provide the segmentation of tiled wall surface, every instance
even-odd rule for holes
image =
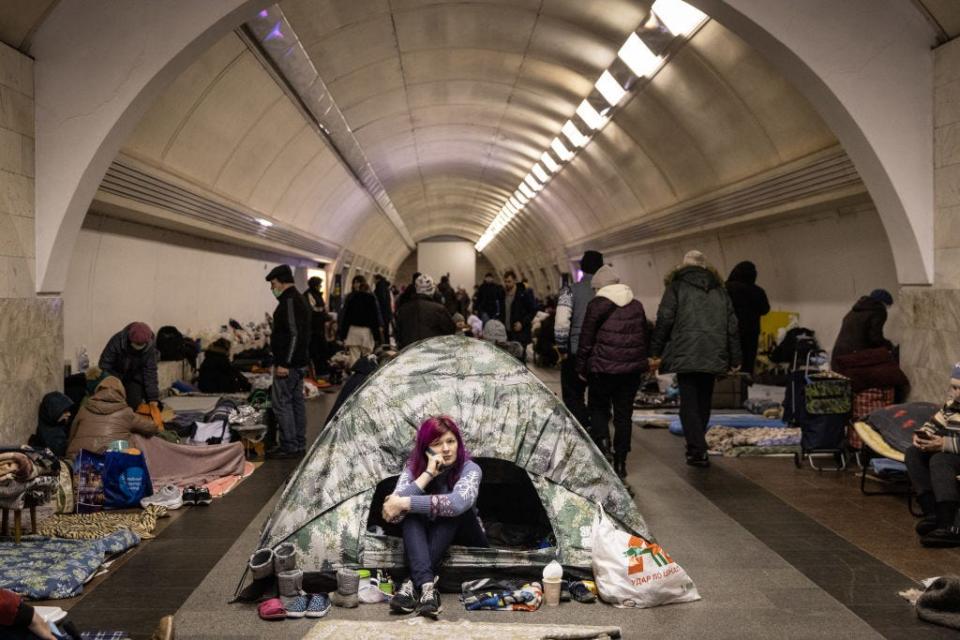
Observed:
[[[28,436],[35,430],[39,403],[45,392],[62,389],[63,314],[61,298],[37,298],[34,293],[34,128],[33,61],[0,42],[0,445],[25,443]]]

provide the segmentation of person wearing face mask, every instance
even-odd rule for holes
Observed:
[[[65,457],[72,415],[73,401],[67,396],[60,392],[49,392],[42,398],[38,413],[38,427],[31,445],[40,448],[49,448],[57,457]]]
[[[270,283],[272,293],[277,298],[278,304],[274,312],[270,342],[274,365],[271,392],[272,407],[277,418],[280,439],[279,446],[268,451],[268,456],[276,458],[292,458],[304,456],[306,446],[306,418],[303,391],[303,380],[310,362],[311,321],[311,310],[303,296],[296,290],[292,269],[287,265],[278,265],[264,279]]]
[[[123,384],[128,405],[136,410],[142,403],[148,403],[156,408],[159,402],[159,394],[157,364],[157,356],[153,330],[144,322],[133,322],[111,337],[101,354],[99,361],[99,367],[104,373],[119,378]]]

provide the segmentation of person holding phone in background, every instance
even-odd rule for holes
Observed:
[[[913,433],[912,445],[904,454],[910,480],[924,515],[916,527],[916,531],[921,537],[921,545],[929,547],[960,547],[960,519],[957,514],[960,503],[960,493],[957,477],[960,472],[960,362],[953,366],[950,383],[950,394],[947,402],[934,417]]]
[[[421,615],[437,618],[441,610],[440,598],[436,590],[437,570],[449,546],[454,543],[475,547],[489,547],[488,542],[477,512],[476,505],[482,474],[480,467],[471,460],[456,422],[448,416],[433,416],[424,421],[419,428],[413,449],[393,492],[384,502],[382,514],[385,520],[392,523],[401,523],[406,557],[411,574],[390,602],[391,611],[404,614],[416,611]]]

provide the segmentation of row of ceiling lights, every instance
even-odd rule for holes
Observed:
[[[545,186],[591,139],[592,135],[609,121],[613,110],[623,99],[638,78],[651,78],[663,65],[665,57],[655,53],[645,40],[663,52],[675,38],[689,36],[707,19],[706,15],[681,0],[656,0],[652,7],[652,15],[641,29],[643,37],[632,31],[618,52],[618,56],[633,75],[624,85],[607,68],[595,83],[595,92],[582,101],[575,114],[586,130],[586,135],[572,118],[561,127],[561,134],[553,139],[548,150],[544,151],[540,157],[474,246],[477,251],[482,251],[493,239]]]

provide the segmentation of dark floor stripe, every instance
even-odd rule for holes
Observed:
[[[759,485],[736,473],[714,466],[709,469],[695,469],[687,466],[683,460],[682,440],[659,433],[646,432],[639,455],[649,455],[675,469],[680,477],[804,575],[887,638],[895,640],[957,639],[956,631],[921,622],[916,617],[911,605],[898,596],[898,591],[916,586],[913,580],[892,568],[791,506]],[[792,465],[792,460],[784,459],[784,465]],[[905,540],[904,544],[914,544],[914,540]]]

